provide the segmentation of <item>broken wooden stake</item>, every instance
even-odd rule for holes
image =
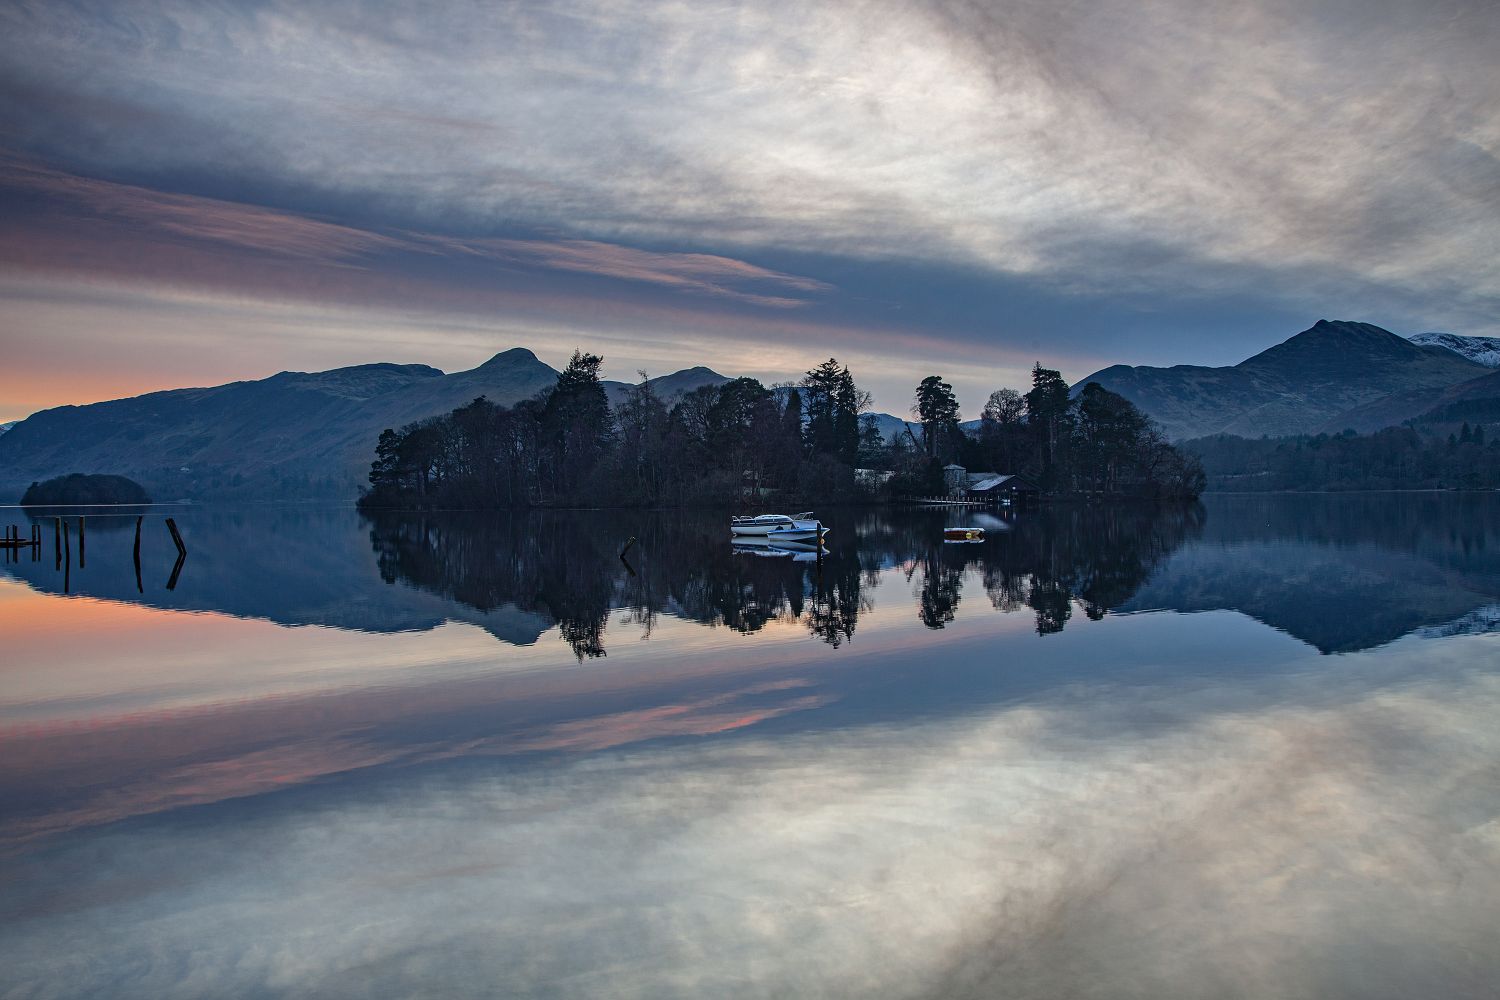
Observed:
[[[179,552],[179,555],[185,557],[187,551],[177,527],[173,518],[169,517],[165,519],[165,523]]]
[[[180,575],[186,559],[186,549],[180,551],[172,569],[170,577],[166,585],[167,591],[173,591],[177,585]]]
[[[175,589],[187,554],[187,550],[175,523],[174,519],[169,517],[164,520],[178,551],[178,555],[173,567],[166,589],[170,591]]]

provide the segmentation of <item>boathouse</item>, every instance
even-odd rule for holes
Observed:
[[[1023,496],[1034,496],[1041,493],[1040,486],[1020,475],[993,475],[987,478],[973,482],[968,486],[967,495],[972,498],[1017,498]]]
[[[1014,498],[1019,495],[1035,495],[1041,493],[1039,485],[1022,476],[992,472],[971,472],[956,463],[944,467],[944,481],[948,492],[951,496],[978,500],[989,499]]]

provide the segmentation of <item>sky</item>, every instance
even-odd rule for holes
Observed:
[[[973,417],[992,388],[1025,385],[1037,360],[1075,380],[1110,364],[1232,364],[1326,318],[1368,321],[1398,332],[1500,333],[1500,3],[1360,0],[1103,0],[1097,3],[844,0],[634,4],[617,0],[403,5],[347,2],[49,2],[0,5],[0,421],[56,405],[381,360],[466,370],[515,345],[559,367],[576,346],[603,354],[607,378],[707,364],[722,373],[786,381],[831,355],[848,364],[882,411],[904,412],[922,375],[943,374]]]

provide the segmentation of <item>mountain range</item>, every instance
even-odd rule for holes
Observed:
[[[1321,320],[1312,327],[1236,365],[1227,367],[1175,366],[1170,368],[1116,365],[1080,380],[1075,390],[1092,381],[1131,400],[1160,423],[1170,438],[1183,439],[1219,434],[1255,437],[1374,429],[1427,412],[1461,385],[1496,374],[1493,369],[1444,344],[1414,342],[1369,323]],[[1473,391],[1487,392],[1482,384]]]
[[[74,471],[105,472],[131,477],[159,499],[194,498],[354,498],[363,484],[380,430],[446,412],[481,395],[499,404],[512,405],[553,385],[559,373],[522,347],[500,353],[475,369],[449,374],[425,365],[369,364],[315,373],[283,372],[268,378],[205,388],[176,389],[82,406],[63,406],[35,413],[0,437],[0,499],[14,502],[31,482]],[[700,366],[651,380],[656,392],[669,401],[701,385],[725,382],[727,378]],[[614,405],[630,386],[619,382],[604,383]]]
[[[315,373],[285,372],[260,380],[156,392],[120,400],[43,410],[0,433],[0,502],[15,502],[30,483],[73,472],[118,474],[136,480],[158,499],[351,499],[363,485],[379,432],[451,410],[481,395],[510,406],[555,384],[558,373],[525,348],[512,348],[471,370],[448,374],[430,366],[375,363]],[[1093,380],[1137,403],[1176,440],[1226,432],[1251,437],[1377,429],[1407,421],[1500,408],[1499,340],[1433,333],[1405,339],[1369,323],[1326,320],[1234,366],[1109,367],[1076,384],[1075,390]],[[652,379],[656,393],[669,402],[701,386],[723,384],[728,377],[703,366]],[[869,414],[888,441],[913,424],[890,414]],[[617,406],[631,386],[622,382],[605,382],[611,403]]]

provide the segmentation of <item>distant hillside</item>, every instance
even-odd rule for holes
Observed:
[[[1500,430],[1493,441],[1484,422],[1451,421],[1439,424],[1423,420],[1406,427],[1386,427],[1365,436],[1354,432],[1271,438],[1246,438],[1223,434],[1181,442],[1179,447],[1195,455],[1203,465],[1209,491],[1256,492],[1279,491],[1319,492],[1381,490],[1500,490]],[[1500,411],[1490,410],[1489,428],[1496,428]]]
[[[36,413],[0,437],[0,499],[14,501],[30,483],[84,468],[126,476],[142,484],[155,498],[353,499],[363,484],[380,430],[447,412],[481,395],[509,406],[554,385],[558,373],[528,350],[517,348],[500,353],[473,370],[449,374],[424,365],[370,364],[316,373],[283,372],[265,379],[205,388],[177,389],[82,406],[64,406]],[[727,381],[707,368],[694,368],[652,381],[668,401],[698,385]],[[605,383],[612,399],[625,392],[625,383]]]
[[[883,412],[871,412],[862,415],[862,419],[873,418],[884,440],[889,442],[909,431],[920,442],[923,427],[919,421],[911,418],[903,418]],[[978,418],[959,422],[960,429],[972,436],[978,434],[983,422]]]
[[[1489,373],[1489,369],[1444,347],[1417,344],[1370,324],[1320,320],[1317,325],[1232,367],[1175,366],[1170,368],[1111,366],[1080,381],[1075,390],[1092,381],[1131,400],[1160,423],[1171,438],[1182,439],[1225,433],[1248,437],[1315,433],[1328,426],[1342,425],[1343,415],[1396,394],[1444,389]]]
[[[730,378],[703,366],[698,366],[667,375],[650,378],[649,382],[656,395],[669,405],[683,395],[703,386],[716,386],[729,382]],[[603,384],[611,407],[620,407],[633,383],[605,380]]]
[[[1473,419],[1493,419],[1494,410],[1500,409],[1500,372],[1492,371],[1486,375],[1439,389],[1416,389],[1393,394],[1347,412],[1319,429],[1326,433],[1338,433],[1346,428],[1365,433],[1412,421],[1435,423]]]
[[[883,440],[889,443],[905,433],[905,429],[909,427],[913,434],[920,436],[920,423],[883,412],[867,411],[860,414],[861,422],[873,421]],[[789,389],[783,386],[772,389],[779,404],[785,407]]]
[[[862,415],[862,419],[873,419],[876,426],[884,440],[889,442],[906,433],[908,428],[920,441],[921,429],[921,424],[915,421],[901,418],[887,413],[868,413]]]
[[[1500,338],[1465,336],[1447,333],[1430,332],[1415,335],[1410,338],[1411,342],[1419,345],[1445,348],[1486,367],[1500,368]]]

